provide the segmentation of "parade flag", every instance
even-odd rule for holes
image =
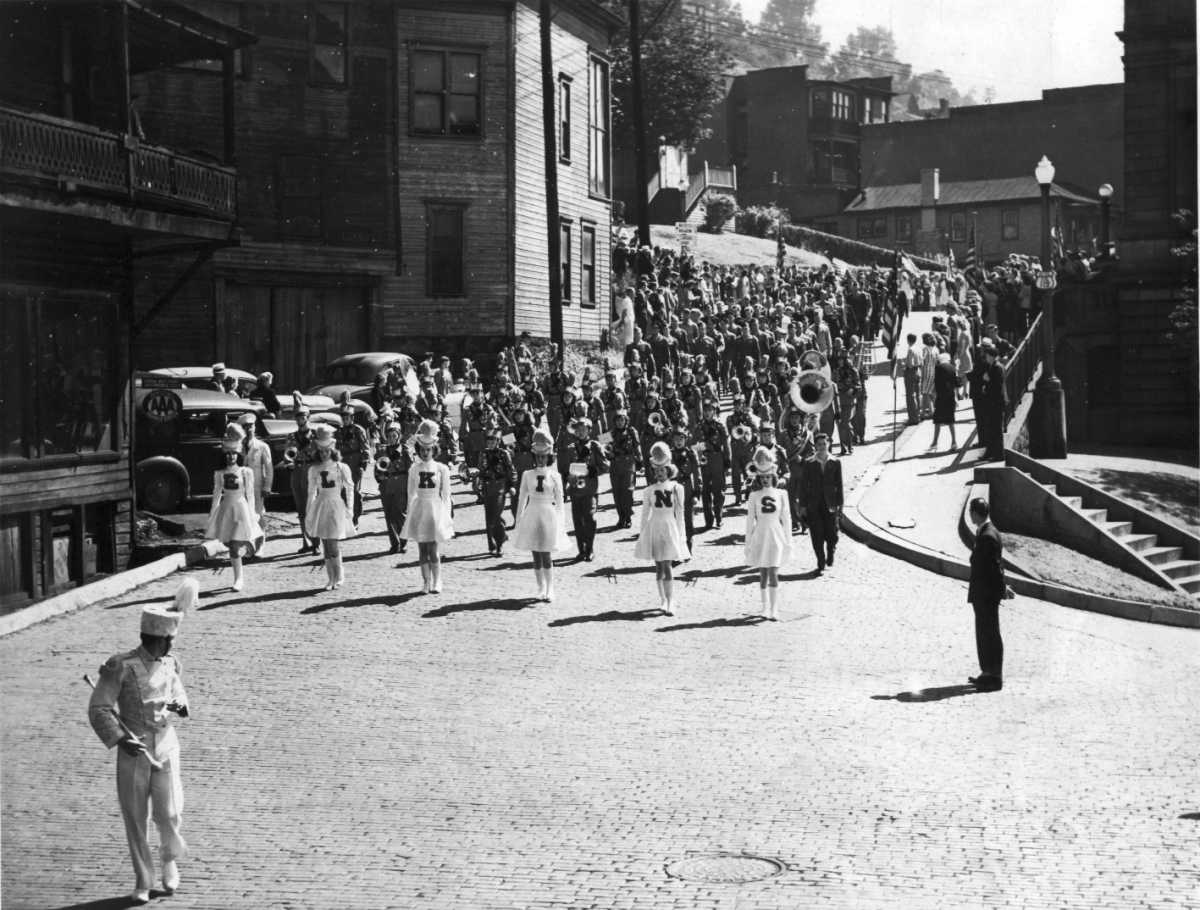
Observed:
[[[1054,269],[1067,258],[1066,257],[1061,226],[1056,219],[1056,223],[1051,229],[1051,264]]]
[[[888,358],[893,359],[896,344],[899,336],[902,320],[902,314],[896,297],[901,291],[901,278],[900,274],[902,270],[907,273],[910,266],[916,270],[910,260],[906,263],[907,258],[898,249],[895,253],[892,286],[895,292],[885,295],[884,309],[881,322],[881,340],[887,351]]]
[[[976,244],[976,232],[974,222],[970,231],[968,246],[964,259],[963,267],[965,271],[969,270],[977,265]]]

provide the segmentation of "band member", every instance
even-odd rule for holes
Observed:
[[[628,405],[630,423],[640,434],[644,434],[645,428],[644,422],[646,410],[645,398],[648,391],[648,384],[643,374],[642,366],[639,362],[635,361],[627,367],[628,376],[625,381],[625,398]]]
[[[546,602],[552,602],[554,597],[552,553],[567,546],[564,496],[561,478],[553,466],[554,456],[552,439],[545,430],[537,429],[533,435],[531,450],[535,465],[522,474],[518,496],[518,510],[513,539],[515,549],[532,552],[535,578],[538,586],[538,598]]]
[[[511,455],[502,443],[502,430],[497,426],[488,431],[484,451],[479,458],[479,478],[484,507],[486,532],[489,552],[501,557],[503,546],[508,537],[503,513],[510,493],[516,486],[516,477]]]
[[[372,456],[370,443],[366,430],[355,421],[355,410],[348,391],[343,393],[338,409],[343,423],[336,433],[336,443],[343,464],[349,468],[353,483],[353,522],[356,528],[362,513],[363,503],[361,489],[364,468],[370,461]]]
[[[244,465],[251,471],[254,481],[254,495],[257,518],[265,540],[266,520],[266,500],[272,490],[274,475],[273,457],[269,445],[256,437],[257,419],[253,413],[245,413],[239,419],[239,423],[246,433],[243,452]],[[256,549],[256,555],[262,555],[262,547]]]
[[[800,496],[801,469],[804,461],[814,453],[814,431],[815,415],[808,415],[796,408],[791,408],[788,412],[787,421],[782,433],[782,443],[786,456],[789,475],[787,485],[792,523],[791,531],[799,531],[803,519]]]
[[[677,471],[671,461],[671,451],[665,443],[660,441],[651,447],[648,459],[654,480],[644,491],[641,526],[634,553],[638,559],[650,559],[655,563],[656,583],[659,595],[659,608],[669,615],[674,615],[672,564],[690,557],[686,542],[686,530],[683,512],[684,490],[675,479]]]
[[[291,472],[289,483],[299,521],[302,543],[299,554],[316,553],[319,547],[319,542],[308,538],[305,519],[308,499],[308,469],[315,456],[311,444],[312,437],[309,422],[310,410],[302,402],[299,392],[293,392],[294,418],[298,429],[288,439],[288,449],[294,452],[291,462]]]
[[[558,357],[557,345],[552,343],[550,347],[552,368],[544,380],[545,390],[546,412],[551,435],[556,439],[560,439],[560,431],[563,420],[563,397],[569,385],[568,376],[563,369],[562,364]]]
[[[466,390],[470,400],[468,405],[462,409],[460,436],[463,451],[466,475],[464,479],[470,483],[470,469],[477,465],[479,457],[485,447],[486,425],[492,414],[492,409],[482,394],[482,387],[479,382],[477,372],[473,370],[467,376]]]
[[[539,426],[547,409],[546,400],[543,392],[536,387],[534,379],[531,375],[523,378],[522,387],[524,394],[524,404],[531,417],[534,426]]]
[[[682,428],[687,429],[689,425],[687,414],[678,395],[674,380],[668,374],[663,380],[663,390],[660,404],[661,409],[668,419],[673,428]]]
[[[609,445],[608,452],[610,459],[610,482],[617,514],[616,529],[631,528],[634,504],[633,495],[636,485],[636,475],[642,464],[642,450],[638,432],[630,425],[628,412],[619,408],[613,415],[612,441]]]
[[[858,371],[847,355],[840,362],[836,373],[837,403],[837,426],[842,456],[853,452],[853,436],[852,425],[857,394],[856,391],[859,380]]]
[[[740,393],[740,382],[735,377],[729,381],[733,398],[733,413],[725,420],[730,439],[730,459],[731,477],[735,498],[735,505],[740,505],[743,499],[743,482],[754,448],[754,443],[757,427],[757,420],[749,413],[745,399]]]
[[[212,502],[206,528],[206,538],[222,541],[228,549],[233,575],[232,589],[239,592],[243,586],[243,555],[252,556],[263,543],[263,533],[257,518],[254,491],[254,477],[250,469],[244,466],[242,449],[245,433],[238,424],[229,424],[222,442],[221,465],[214,473]]]
[[[627,410],[627,402],[625,393],[616,385],[617,378],[615,372],[608,370],[605,375],[605,388],[600,391],[599,396],[604,412],[605,428],[611,431],[614,427],[614,418],[617,411],[622,410]]]
[[[758,427],[758,447],[765,448],[774,455],[776,462],[776,481],[786,484],[790,475],[788,464],[787,454],[783,447],[776,443],[776,431],[773,423],[760,423]]]
[[[603,432],[608,431],[609,425],[606,421],[603,403],[599,398],[595,396],[593,384],[589,381],[584,381],[582,388],[582,396],[581,400],[585,406],[585,414],[592,423],[592,438],[596,439]]]
[[[843,505],[843,487],[841,463],[829,453],[829,435],[820,431],[814,438],[815,455],[804,462],[801,485],[801,495],[810,532],[813,549],[818,561],[818,572],[824,571],[826,565],[832,566],[838,539],[838,525]]]
[[[375,477],[379,488],[381,503],[390,544],[390,553],[405,553],[406,541],[401,535],[407,513],[409,473],[413,462],[412,453],[406,445],[402,444],[403,438],[401,426],[394,424],[388,430],[384,455],[376,460]]]
[[[772,621],[777,620],[778,580],[778,569],[790,555],[792,523],[787,491],[777,487],[776,465],[772,454],[767,448],[758,448],[752,459],[755,475],[748,501],[744,550],[746,565],[759,570],[759,577],[762,614]]]
[[[661,410],[659,395],[656,391],[651,390],[646,392],[645,401],[645,428],[639,428],[648,484],[654,483],[654,474],[653,469],[649,462],[649,451],[655,442],[663,442],[668,448],[672,430],[670,421],[666,414]]]
[[[313,444],[316,460],[310,465],[308,481],[309,497],[306,513],[307,529],[311,538],[321,541],[328,581],[325,591],[340,587],[345,580],[339,541],[355,535],[352,507],[355,488],[350,468],[341,461],[333,428],[327,425],[319,425],[314,432]]]
[[[432,419],[437,420],[441,418],[444,408],[444,402],[437,393],[436,384],[432,376],[426,376],[422,381],[422,388],[415,405],[417,411],[423,419]]]
[[[512,452],[514,471],[518,487],[522,474],[533,467],[535,463],[532,446],[536,425],[534,418],[526,406],[518,406],[513,412],[513,424],[510,431],[513,437]],[[511,503],[512,514],[515,521],[518,509],[518,497],[515,491]]]
[[[694,534],[694,507],[695,491],[699,481],[699,463],[695,452],[688,444],[687,430],[681,427],[675,427],[672,434],[672,460],[678,472],[676,480],[684,490],[684,515],[687,547],[689,552],[688,556],[690,560]]]
[[[730,440],[726,427],[719,420],[719,403],[713,398],[704,404],[704,418],[697,427],[697,437],[704,447],[703,461],[700,472],[701,478],[702,504],[705,520],[705,530],[722,527],[724,499],[728,471],[732,460]]]
[[[184,613],[194,608],[198,598],[198,584],[194,578],[185,578],[169,608],[151,604],[143,608],[140,621],[141,647],[111,657],[101,666],[97,683],[89,701],[88,719],[96,734],[108,749],[117,746],[117,792],[136,880],[135,888],[128,898],[134,904],[147,904],[153,884],[153,857],[148,838],[148,821],[152,817],[159,831],[163,890],[172,895],[181,884],[177,862],[187,856],[187,845],[181,833],[183,797],[179,760],[179,743],[174,729],[175,719],[189,717],[189,704],[178,659],[170,653]]]
[[[867,399],[867,382],[870,370],[864,365],[858,369],[858,381],[855,387],[854,404],[854,410],[851,422],[851,428],[856,444],[865,444],[866,403]]]
[[[686,415],[688,427],[696,427],[703,418],[703,400],[701,387],[696,383],[694,373],[691,368],[685,368],[681,371],[677,394]]]
[[[580,560],[592,561],[594,554],[594,542],[596,531],[595,515],[598,502],[598,478],[601,472],[608,471],[608,462],[601,448],[591,437],[591,420],[585,417],[579,417],[571,425],[575,438],[569,449],[569,461],[566,493],[571,500],[573,521]]]
[[[423,582],[423,593],[441,593],[441,564],[440,547],[453,537],[449,467],[437,460],[439,452],[439,427],[433,420],[423,420],[415,437],[417,460],[410,470],[408,489],[408,513],[400,536],[418,542],[419,560]]]

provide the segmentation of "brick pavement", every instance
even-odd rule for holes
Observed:
[[[228,569],[197,571],[204,597],[177,644],[195,711],[181,729],[190,857],[179,894],[153,903],[178,908],[773,908],[1175,907],[1200,905],[1196,821],[1179,817],[1200,811],[1200,743],[1197,632],[1123,621],[1018,597],[1003,609],[1008,663],[1003,693],[951,695],[975,668],[966,587],[843,540],[833,572],[816,579],[807,538],[796,538],[797,557],[784,573],[783,623],[748,623],[759,595],[739,566],[741,511],[698,540],[696,559],[680,569],[677,617],[656,615],[652,570],[632,560],[632,531],[602,533],[595,561],[558,568],[556,604],[533,604],[528,556],[487,557],[478,509],[461,490],[442,595],[420,596],[415,556],[388,557],[377,500],[369,501],[362,536],[348,543],[347,585],[325,594],[319,561],[287,555],[248,567],[246,591],[231,592]],[[114,762],[86,725],[84,673],[133,643],[141,603],[170,596],[178,579],[167,580],[1,639],[3,907],[7,908],[104,907],[133,886],[114,794]],[[781,876],[738,886],[672,880],[663,867],[678,858],[723,852],[771,856],[787,865]],[[616,520],[611,506],[600,514],[601,529]],[[921,688],[927,701],[895,697]]]

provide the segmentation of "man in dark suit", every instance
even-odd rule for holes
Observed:
[[[815,454],[804,461],[801,469],[800,498],[804,508],[813,548],[818,564],[818,572],[823,572],[827,564],[832,567],[838,538],[838,526],[843,504],[843,481],[840,461],[829,454],[829,434],[820,431],[814,437]]]
[[[981,439],[986,446],[985,461],[1004,460],[1004,414],[1007,403],[1007,392],[1005,387],[1003,367],[998,363],[996,346],[986,339],[979,346],[980,358],[983,364],[979,378],[977,412]]]
[[[1003,644],[1000,631],[998,613],[1000,601],[1011,596],[1006,584],[1002,560],[1003,544],[999,533],[989,519],[989,506],[987,500],[977,497],[970,502],[969,517],[978,530],[970,562],[971,568],[968,597],[975,614],[975,633],[980,675],[967,680],[982,692],[999,691],[1002,687]]]

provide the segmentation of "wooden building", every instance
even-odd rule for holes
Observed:
[[[255,35],[258,42],[235,61],[240,244],[215,254],[138,340],[133,356],[139,367],[219,361],[250,371],[271,370],[280,389],[302,388],[316,382],[325,363],[342,354],[363,350],[468,355],[485,360],[525,329],[538,338],[550,334],[538,12],[535,0],[355,0],[339,3],[280,3],[188,0],[189,6]],[[592,0],[555,0],[552,36],[558,131],[565,339],[595,342],[608,322],[607,284],[610,217],[608,42],[617,21]],[[150,73],[138,87],[146,129],[174,136],[187,147],[213,148],[219,124],[202,113],[220,90],[219,68],[209,63]],[[150,300],[171,281],[172,262],[138,270],[139,299]],[[187,133],[180,135],[174,113],[188,109]]]
[[[196,155],[177,145],[145,141],[138,124],[131,84],[142,74],[199,57],[231,62],[235,51],[253,41],[249,35],[170,3],[7,3],[0,5],[0,32],[6,39],[0,66],[0,613],[127,566],[132,540],[132,471],[129,428],[131,339],[142,325],[132,303],[135,265],[170,251],[195,263],[231,241],[236,212],[236,173],[228,166],[233,153],[230,73],[218,77],[211,113],[220,137],[214,155]],[[158,299],[170,300],[170,285]]]

